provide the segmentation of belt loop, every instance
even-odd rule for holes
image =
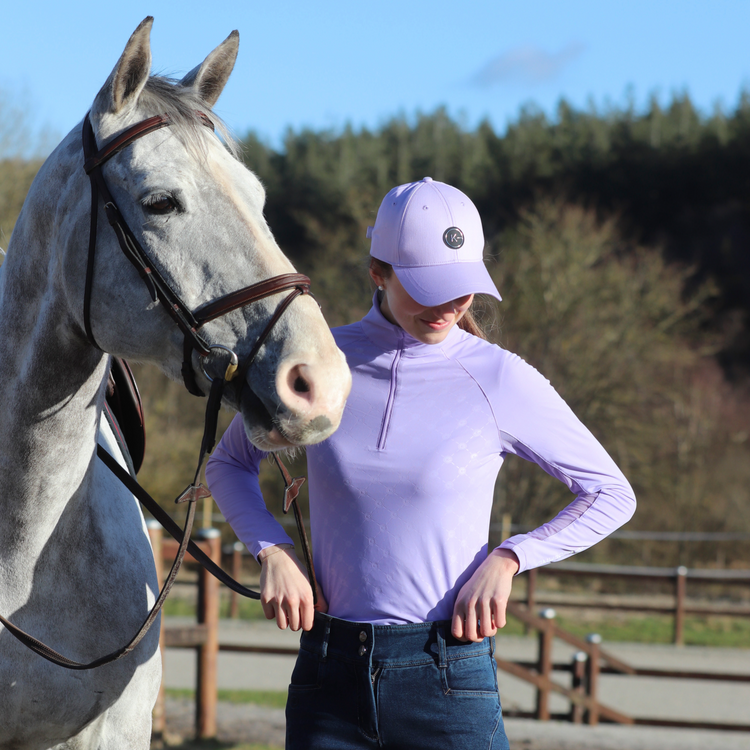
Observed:
[[[321,653],[322,658],[325,659],[327,658],[327,653],[331,630],[332,623],[332,619],[329,617],[325,617],[325,628],[323,638]]]
[[[438,654],[439,660],[438,667],[441,669],[447,669],[447,654],[446,641],[442,625],[438,626],[436,636],[437,636]]]

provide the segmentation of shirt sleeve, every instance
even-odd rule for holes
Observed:
[[[259,463],[267,454],[251,444],[245,433],[241,415],[237,415],[229,426],[209,460],[205,472],[209,488],[218,506],[238,537],[255,557],[266,547],[281,544],[294,544],[290,538],[266,507],[259,485]]]
[[[500,375],[499,404],[494,405],[502,444],[505,451],[537,464],[546,472],[564,483],[577,497],[554,518],[531,532],[510,537],[499,547],[512,550],[517,556],[520,564],[519,572],[560,560],[589,548],[627,522],[635,512],[636,500],[630,484],[600,443],[580,421],[551,385],[539,372],[515,355],[510,355]]]

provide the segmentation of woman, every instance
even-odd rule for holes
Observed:
[[[501,298],[484,265],[482,223],[471,200],[453,187],[426,178],[391,190],[380,205],[372,237],[370,274],[377,287],[372,309],[362,321],[333,331],[352,371],[353,385],[341,425],[332,438],[307,449],[315,568],[322,596],[314,614],[310,585],[286,535],[265,508],[258,486],[258,464],[263,455],[248,442],[239,416],[230,426],[208,465],[207,478],[221,511],[262,565],[261,589],[264,612],[282,628],[303,629],[300,654],[292,678],[287,706],[287,748],[507,748],[493,663],[494,635],[504,624],[513,575],[584,550],[627,521],[636,508],[632,489],[606,452],[538,372],[516,356],[482,339],[470,313],[474,293]],[[495,479],[506,454],[520,455],[565,483],[577,496],[554,520],[529,533],[513,536],[487,555],[487,540]]]

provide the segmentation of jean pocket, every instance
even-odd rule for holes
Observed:
[[[443,686],[446,694],[469,696],[498,696],[498,692],[495,661],[489,653],[470,657],[449,660],[443,670]]]
[[[322,665],[319,658],[304,650],[300,650],[298,656],[291,678],[291,682],[289,687],[289,691],[300,691],[318,689],[321,685],[321,678]]]

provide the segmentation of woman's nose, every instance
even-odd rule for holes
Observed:
[[[434,312],[440,317],[443,317],[447,315],[455,314],[456,308],[455,301],[450,301],[438,306],[433,308]]]

